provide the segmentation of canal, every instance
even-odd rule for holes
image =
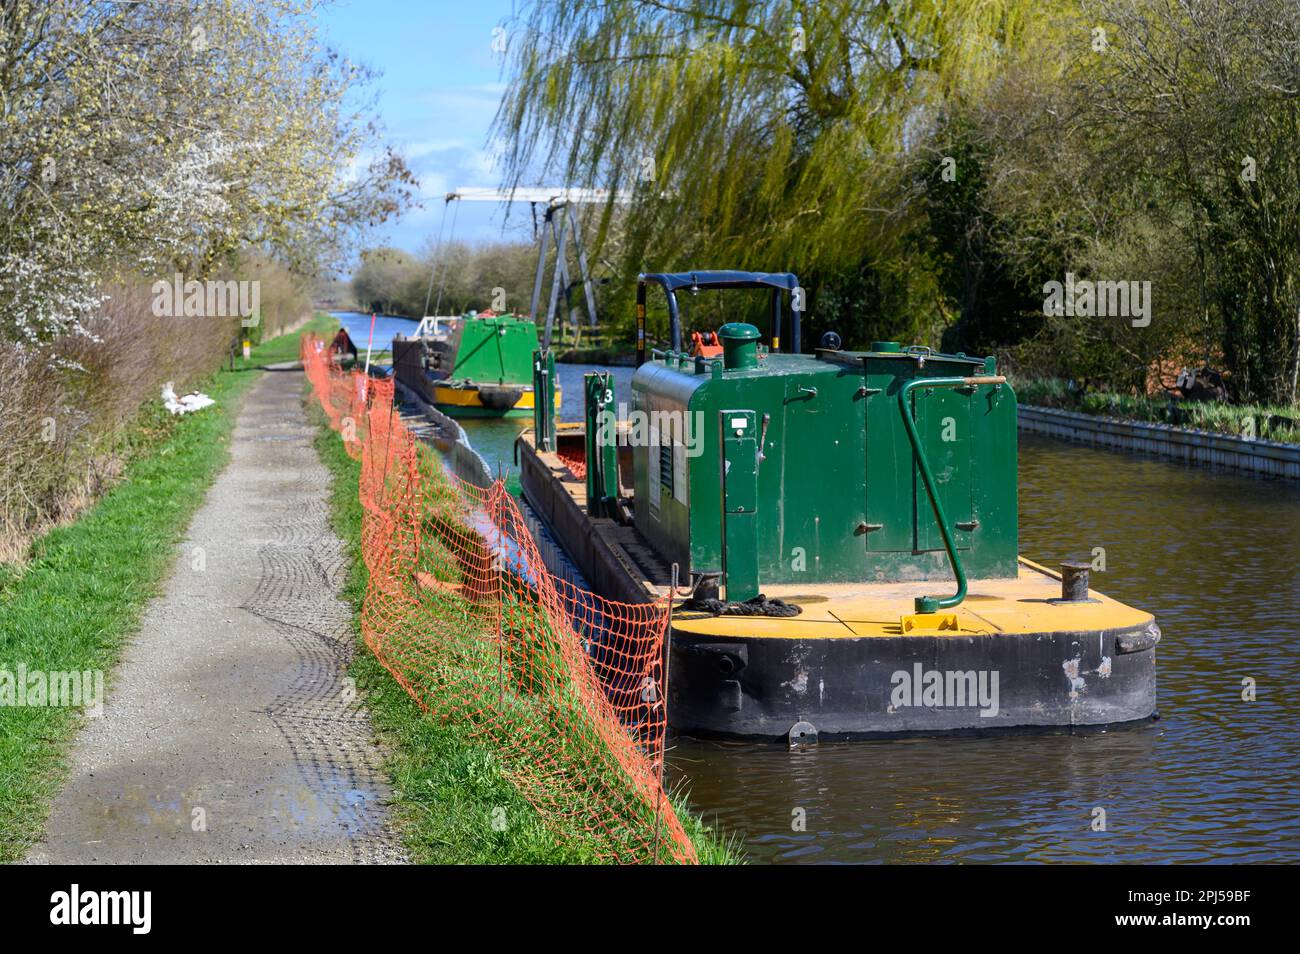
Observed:
[[[1046,565],[1104,550],[1105,570],[1093,576],[1097,589],[1154,613],[1165,634],[1158,650],[1160,720],[1110,731],[912,739],[823,745],[794,753],[781,746],[676,739],[668,759],[673,780],[707,822],[738,838],[750,861],[779,863],[1022,862],[1294,862],[1300,855],[1300,706],[1294,694],[1300,686],[1300,487],[1020,435],[1020,552]],[[512,470],[512,439],[527,422],[466,421],[470,439],[494,469]],[[560,365],[563,420],[580,419],[584,366]],[[615,369],[620,394],[627,395],[631,369]]]
[[[413,335],[418,325],[418,321],[401,317],[381,315],[374,318],[373,351],[378,352],[389,352],[394,334]],[[330,313],[348,333],[359,350],[361,359],[364,360],[367,346],[370,341],[371,315],[353,312],[335,311]],[[386,363],[388,355],[383,355]]]

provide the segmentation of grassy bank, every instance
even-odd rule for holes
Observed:
[[[1249,436],[1281,442],[1300,443],[1300,409],[1274,405],[1235,405],[1213,402],[1173,401],[1169,399],[1098,391],[1080,393],[1069,389],[1067,382],[1057,379],[1013,379],[1011,383],[1021,404],[1055,408],[1094,415],[1170,424],[1237,436]]]
[[[328,339],[337,330],[337,321],[325,313],[317,313],[312,319],[296,331],[261,343],[252,348],[250,358],[246,360],[241,356],[236,358],[235,367],[236,371],[254,368],[258,366],[293,361],[299,358],[299,338],[303,335],[314,333]]]
[[[395,793],[393,808],[404,842],[413,860],[422,863],[589,863],[598,860],[579,838],[564,839],[544,825],[538,812],[515,791],[490,749],[466,741],[459,728],[434,722],[380,664],[360,640],[359,612],[366,585],[366,569],[360,554],[361,508],[356,490],[361,466],[348,456],[338,435],[330,430],[314,399],[310,399],[311,413],[319,428],[316,446],[331,475],[331,511],[335,529],[345,544],[351,559],[344,596],[353,604],[359,648],[352,672],[370,710],[372,721],[384,744]],[[738,860],[737,852],[704,826],[679,804],[679,813],[704,863],[730,863]],[[493,812],[505,808],[506,829],[492,830]]]
[[[0,567],[0,669],[14,673],[21,664],[30,672],[104,671],[107,691],[111,692],[113,664],[177,556],[176,546],[210,485],[227,460],[229,436],[244,394],[260,374],[255,366],[297,355],[299,333],[330,328],[330,318],[320,315],[299,332],[266,342],[233,372],[221,371],[200,386],[217,405],[184,417],[169,417],[156,399],[149,402],[129,428],[129,460],[121,480],[76,521],[37,540],[21,566]],[[78,708],[0,706],[0,862],[19,860],[42,831],[50,800],[64,782],[68,745],[84,717]]]
[[[562,345],[556,347],[557,363],[590,364],[613,366],[633,366],[635,362],[635,351],[624,347],[580,347],[566,348]]]

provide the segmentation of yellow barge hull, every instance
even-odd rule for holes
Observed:
[[[432,402],[437,408],[452,417],[531,417],[535,408],[533,387],[492,386],[468,384],[458,386],[431,384],[429,390]],[[558,386],[555,390],[555,406],[560,407],[562,393]]]

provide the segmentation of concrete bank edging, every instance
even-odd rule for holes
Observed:
[[[433,444],[444,456],[444,463],[454,475],[480,488],[487,488],[494,479],[491,469],[484,458],[473,448],[463,427],[454,419],[440,411],[409,388],[394,379],[396,396],[413,407],[433,425],[434,432],[430,434],[421,429],[417,429],[416,437]]]
[[[1219,433],[1158,423],[1119,419],[1031,405],[1021,405],[1018,410],[1020,430],[1087,444],[1151,454],[1192,464],[1230,469],[1257,475],[1300,481],[1300,446],[1260,439],[1252,440]]]

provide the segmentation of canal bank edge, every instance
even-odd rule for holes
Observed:
[[[1114,449],[1140,452],[1195,465],[1229,469],[1262,476],[1300,481],[1300,446],[1261,439],[1254,440],[1168,424],[1119,419],[1032,405],[1019,405],[1018,423],[1020,430],[1070,441]]]

